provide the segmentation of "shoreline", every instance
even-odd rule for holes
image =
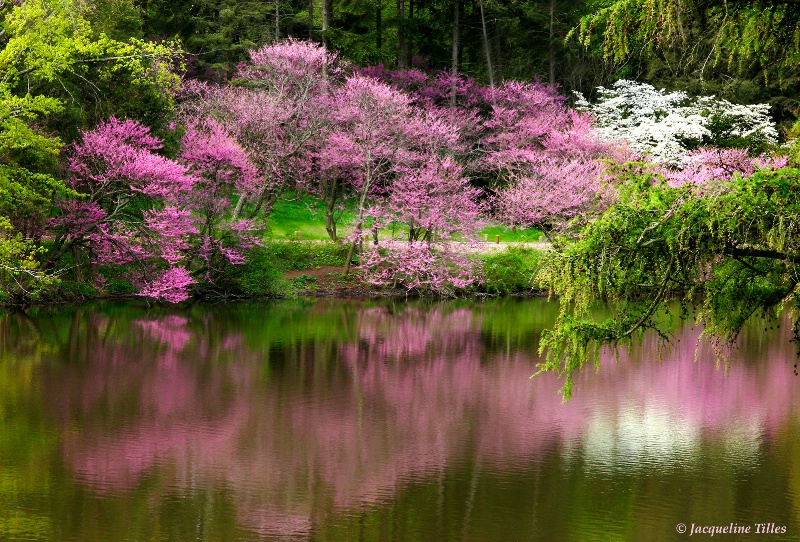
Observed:
[[[343,276],[345,267],[341,262],[318,256],[331,248],[330,243],[314,241],[297,241],[284,244],[279,242],[277,246],[294,246],[297,254],[273,254],[281,260],[269,259],[263,263],[252,261],[252,270],[258,273],[264,272],[273,277],[272,289],[260,295],[232,291],[216,294],[202,292],[183,303],[206,302],[216,303],[228,301],[306,298],[378,299],[449,299],[476,299],[506,297],[534,298],[548,296],[547,290],[535,286],[528,262],[519,259],[521,254],[538,258],[550,248],[550,243],[496,243],[464,244],[464,249],[484,261],[484,283],[455,295],[439,295],[407,289],[402,287],[390,288],[371,285],[364,279],[364,271],[353,266],[348,276]],[[0,302],[0,310],[26,311],[30,308],[90,303],[97,301],[141,301],[145,303],[166,306],[170,304],[136,295],[132,291],[111,293],[97,290],[90,283],[66,280],[41,297],[22,304]]]

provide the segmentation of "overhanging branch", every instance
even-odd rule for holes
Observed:
[[[763,258],[796,263],[800,263],[800,255],[790,253],[786,253],[774,250],[766,249],[750,248],[746,247],[744,248],[729,246],[723,252],[724,254],[738,258],[750,257],[755,258]]]

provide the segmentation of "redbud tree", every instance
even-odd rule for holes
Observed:
[[[112,118],[85,133],[72,147],[68,163],[68,183],[77,195],[57,202],[61,213],[49,222],[56,240],[45,265],[53,266],[70,251],[79,269],[86,259],[91,272],[98,265],[117,266],[133,284],[139,296],[179,303],[190,296],[190,288],[199,282],[214,283],[224,265],[243,263],[246,249],[257,243],[256,226],[253,222],[228,217],[232,198],[252,193],[260,176],[244,152],[220,126],[210,121],[204,126],[189,126],[179,161],[158,155],[162,141],[150,134],[149,129],[134,121]],[[102,278],[95,276],[96,281],[102,286]]]
[[[534,83],[506,82],[494,91],[490,116],[485,121],[482,142],[486,155],[481,165],[497,186],[496,215],[503,223],[530,228],[538,228],[547,233],[572,218],[603,206],[608,201],[603,176],[606,158],[624,159],[625,153],[623,149],[600,139],[594,130],[589,116],[567,109],[563,99],[553,88]]]
[[[463,176],[463,169],[450,157],[428,156],[425,164],[417,168],[401,168],[391,186],[389,195],[370,210],[376,224],[388,227],[402,226],[403,235],[375,245],[365,255],[363,265],[369,272],[366,278],[375,285],[401,286],[422,293],[434,293],[438,295],[451,295],[475,282],[478,278],[476,264],[459,247],[464,245],[463,241],[474,241],[483,225],[484,207],[478,203],[481,191],[470,185],[469,180]]]
[[[312,43],[290,40],[269,45],[251,52],[249,63],[241,65],[232,85],[216,86],[191,83],[187,85],[182,108],[183,116],[188,119],[212,117],[222,124],[248,154],[262,174],[259,189],[240,198],[234,210],[234,216],[267,216],[278,197],[287,190],[302,188],[300,184],[308,167],[308,162],[313,143],[324,136],[330,121],[330,114],[335,105],[331,97],[331,85],[338,76],[335,55]]]
[[[470,80],[444,73],[433,75],[414,70],[403,72],[378,67],[362,68],[362,72],[410,93],[414,104],[449,113],[451,122],[462,125],[461,143],[467,146],[455,154],[474,184],[484,186],[496,196],[492,199],[494,219],[508,225],[542,229],[547,233],[573,217],[605,206],[609,196],[603,176],[608,159],[619,161],[632,157],[622,145],[606,142],[599,137],[589,116],[570,110],[556,89],[537,83],[506,82],[494,89],[479,86]]]

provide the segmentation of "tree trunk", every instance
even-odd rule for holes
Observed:
[[[232,220],[237,221],[243,209],[246,202],[246,197],[243,195],[241,195],[234,209],[232,216]]]
[[[397,0],[397,13],[398,19],[397,42],[397,63],[399,69],[406,69],[408,66],[406,55],[405,36],[405,0]]]
[[[314,20],[313,16],[314,12],[314,0],[309,0],[308,7],[309,12],[308,15],[308,37],[310,41],[313,41],[313,26]]]
[[[275,10],[275,41],[280,40],[280,0],[275,0],[274,4]]]
[[[554,37],[554,20],[555,0],[549,0],[549,83],[551,87],[555,85],[555,60]]]
[[[338,240],[337,233],[337,222],[335,214],[336,202],[338,198],[338,194],[337,190],[338,186],[338,182],[334,179],[332,186],[332,193],[328,194],[327,201],[325,219],[325,224],[326,230],[331,240],[335,242]]]
[[[503,72],[502,53],[500,37],[501,34],[497,27],[497,18],[495,18],[493,22],[494,37],[493,41],[494,47],[494,73],[500,83],[504,80]]]
[[[355,251],[356,243],[361,244],[362,231],[367,197],[372,183],[372,176],[371,151],[367,149],[366,156],[366,173],[364,183],[360,197],[358,213],[358,217],[355,230],[358,234],[358,239],[353,238],[347,254],[346,264],[344,274],[345,278],[349,274],[351,263]]]
[[[459,0],[455,0],[454,5],[454,9],[452,33],[452,45],[451,68],[452,85],[451,90],[451,104],[454,108],[456,104],[457,96],[457,88],[456,79],[458,74],[459,30],[459,16],[460,12],[459,5]]]
[[[375,20],[376,28],[376,50],[380,51],[382,47],[382,2],[378,2],[376,8]]]
[[[82,266],[81,264],[80,251],[77,245],[72,245],[72,252],[74,268],[74,275],[75,281],[79,283],[84,281],[83,280]]]
[[[406,68],[411,68],[413,63],[412,45],[413,41],[413,32],[410,32],[409,26],[414,16],[414,0],[408,0],[408,16],[407,20],[408,22],[405,26],[405,44],[406,50],[405,54],[406,62]]]
[[[488,36],[487,28],[485,19],[484,4],[484,0],[480,0],[479,7],[480,5],[480,12],[482,28],[484,52],[485,52],[488,76],[491,90],[493,95],[494,87],[494,80]]]
[[[326,209],[325,222],[325,227],[330,239],[334,242],[338,242],[337,231],[337,227],[335,219],[333,214],[334,212],[331,208]]]
[[[331,26],[333,16],[332,15],[332,4],[331,0],[322,0],[321,8],[322,12],[321,32],[322,43],[326,50],[330,48],[328,32]]]

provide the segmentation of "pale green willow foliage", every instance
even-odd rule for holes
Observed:
[[[598,45],[604,60],[621,63],[638,54],[680,49],[690,50],[697,45],[694,41],[697,37],[692,28],[701,19],[712,34],[711,54],[700,60],[701,72],[722,61],[730,66],[737,64],[743,67],[754,61],[765,69],[777,67],[779,77],[782,69],[792,70],[800,51],[800,17],[795,2],[764,2],[760,0],[723,1],[701,0],[599,0],[592,3],[591,13],[582,18],[579,27],[568,35],[567,40],[577,37],[581,44],[588,48]]]
[[[543,335],[542,348],[547,357],[540,370],[556,372],[564,378],[563,395],[571,396],[573,375],[588,363],[598,364],[600,347],[629,345],[649,329],[668,341],[675,300],[681,302],[680,318],[692,318],[705,329],[704,335],[711,339],[722,359],[726,347],[732,345],[744,325],[754,314],[774,318],[785,308],[790,309],[796,339],[800,333],[800,170],[792,168],[762,169],[748,177],[671,187],[646,164],[629,164],[616,171],[617,201],[604,212],[555,246],[559,248],[548,261],[545,275],[552,293],[560,297],[560,314],[554,327]],[[599,303],[608,304],[614,315],[602,322],[592,318],[592,307]]]

